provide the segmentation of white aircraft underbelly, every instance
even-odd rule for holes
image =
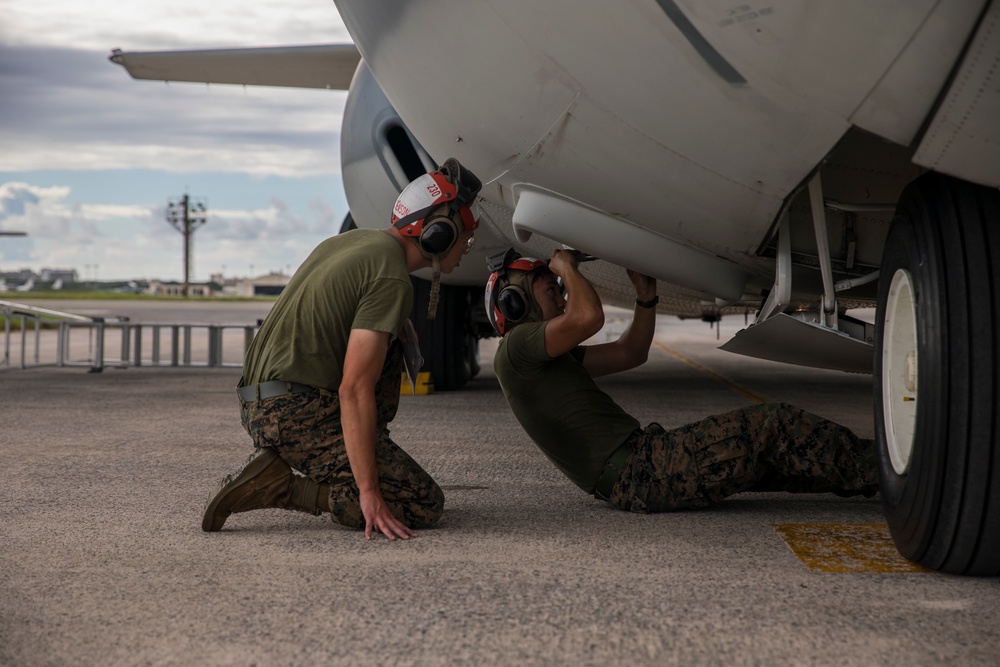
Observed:
[[[849,128],[851,114],[858,109],[935,4],[929,1],[806,3],[790,0],[738,6],[719,2],[685,2],[682,10],[672,0],[586,5],[568,0],[491,2],[487,0],[358,3],[337,2],[371,71],[408,127],[432,156],[454,156],[474,168],[485,184],[484,197],[514,210],[519,183],[532,185],[707,253],[740,263],[755,251],[773,223],[785,197],[804,180]]]

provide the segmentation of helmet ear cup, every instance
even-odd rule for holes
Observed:
[[[525,292],[520,286],[514,285],[508,285],[501,290],[497,297],[497,307],[507,320],[512,323],[517,323],[526,316],[528,309],[528,303]]]
[[[420,247],[427,255],[438,256],[446,254],[454,245],[459,235],[458,226],[450,216],[444,215],[434,215],[426,220],[419,238]]]

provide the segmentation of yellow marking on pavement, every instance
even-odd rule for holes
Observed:
[[[434,387],[430,372],[420,372],[417,374],[415,387],[411,386],[410,379],[404,370],[402,377],[400,388],[400,395],[426,395],[432,393]]]
[[[886,524],[787,523],[783,524],[772,524],[772,528],[788,545],[793,552],[812,572],[875,572],[880,573],[931,572],[921,566],[907,560],[899,554],[891,538]]]
[[[704,366],[698,362],[659,342],[654,339],[653,344],[680,361],[687,364],[711,377],[729,388],[738,394],[750,400],[760,403],[766,403],[773,402],[768,398],[741,386],[710,369]]]

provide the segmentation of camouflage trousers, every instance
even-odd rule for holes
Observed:
[[[847,428],[786,404],[775,403],[754,406],[715,416],[669,431],[654,422],[629,440],[632,451],[625,462],[609,498],[610,505],[618,509],[641,513],[705,507],[733,494],[746,491],[829,492],[844,496],[877,493],[876,449],[872,440],[860,439]]]
[[[292,394],[241,404],[241,419],[255,446],[273,448],[289,466],[317,482],[331,484],[329,499],[333,521],[346,526],[364,528],[365,520],[360,508],[359,492],[349,463],[342,430],[339,397],[335,392],[319,389],[311,393]],[[444,494],[432,477],[389,437],[388,423],[394,417],[398,403],[401,372],[400,345],[394,344],[390,349],[382,375],[376,387],[377,421],[375,455],[381,493],[394,516],[411,528],[426,528],[435,524],[443,512]]]

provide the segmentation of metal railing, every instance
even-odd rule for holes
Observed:
[[[4,335],[0,371],[42,367],[88,367],[96,373],[107,367],[120,368],[145,366],[160,367],[239,367],[259,326],[181,323],[139,323],[126,318],[89,317],[0,300],[0,315]]]

